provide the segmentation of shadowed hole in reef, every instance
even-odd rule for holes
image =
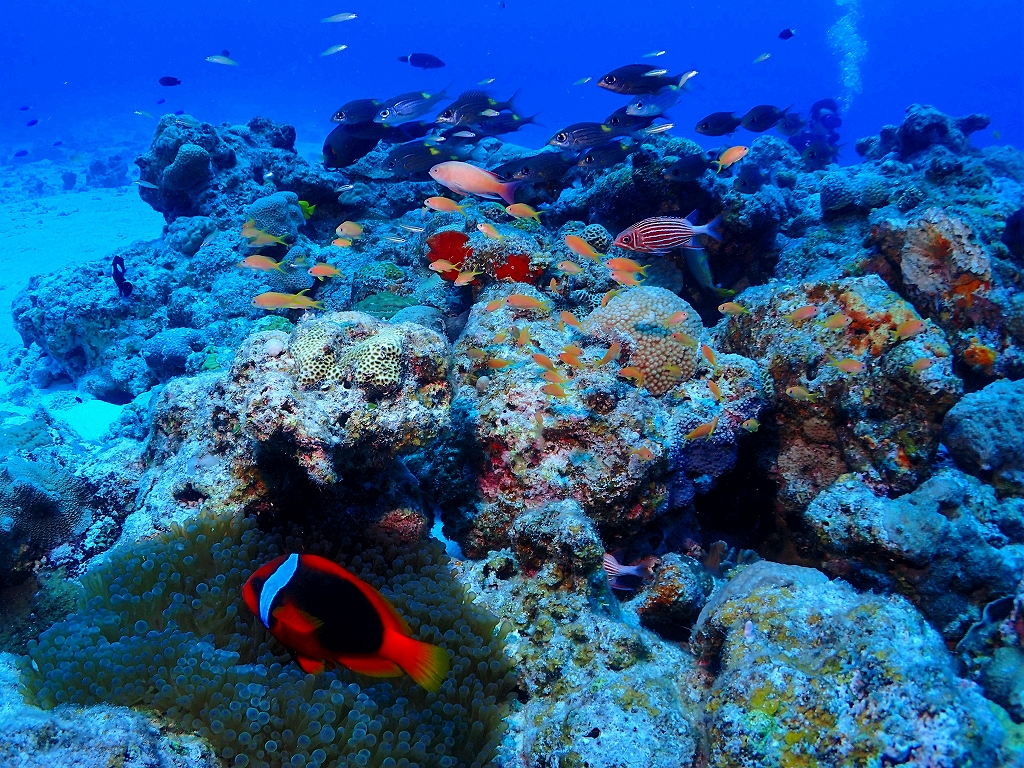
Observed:
[[[96,393],[97,399],[115,405],[126,405],[132,402],[134,398],[131,394],[119,389],[112,389],[108,390],[103,390]]]
[[[768,475],[768,465],[758,457],[764,455],[768,437],[760,437],[756,439],[740,440],[736,465],[720,477],[708,493],[695,495],[694,502],[705,550],[713,542],[724,539],[731,547],[754,550],[763,555],[762,548],[767,539],[777,534],[775,522],[774,502],[778,486]]]

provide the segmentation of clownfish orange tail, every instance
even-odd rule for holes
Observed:
[[[399,666],[417,683],[430,692],[437,692],[448,675],[450,664],[449,653],[440,647],[414,639],[394,631],[388,631],[379,653]]]

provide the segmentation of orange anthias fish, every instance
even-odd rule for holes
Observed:
[[[259,254],[248,256],[234,266],[241,268],[245,268],[260,271],[266,271],[275,270],[281,272],[285,272],[280,263],[269,257]]]
[[[736,316],[746,314],[751,314],[747,308],[735,302],[726,302],[718,306],[718,311],[723,314],[729,316]]]
[[[905,367],[910,371],[919,373],[929,369],[934,365],[934,361],[926,357],[921,357],[914,360],[911,364]]]
[[[701,344],[701,351],[706,360],[712,365],[712,367],[717,369],[718,365],[716,356],[713,350],[706,344]]]
[[[522,219],[530,218],[539,221],[541,211],[537,211],[527,204],[523,203],[516,203],[505,208],[506,213],[515,218]]]
[[[560,360],[575,368],[582,368],[584,365],[578,356],[583,352],[580,348],[574,345],[567,345],[558,356]]]
[[[488,367],[492,369],[499,369],[504,368],[510,366],[514,364],[514,362],[506,359],[498,358],[492,358],[487,361]]]
[[[685,321],[689,316],[687,312],[683,311],[678,311],[669,316],[665,326],[671,326],[679,324]]]
[[[827,364],[845,373],[861,373],[866,369],[866,365],[862,362],[854,358],[847,358],[840,360],[829,354]]]
[[[242,234],[249,242],[249,247],[257,247],[265,245],[275,244],[288,245],[283,236],[274,236],[256,227],[254,220],[250,219],[243,225]]]
[[[439,212],[456,212],[461,214],[467,216],[464,210],[464,206],[460,205],[455,201],[445,197],[438,196],[428,198],[423,202],[426,207]]]
[[[513,293],[508,295],[506,298],[507,305],[519,309],[529,309],[543,311],[548,311],[550,307],[549,303],[524,294]]]
[[[472,194],[491,199],[501,198],[510,205],[514,204],[514,193],[520,181],[504,182],[494,173],[461,161],[449,161],[438,164],[429,169],[430,176],[437,182],[459,194]]]
[[[351,247],[352,243],[352,239],[348,237],[339,237],[331,241],[333,245],[340,248],[344,248]]]
[[[646,270],[650,265],[640,265],[636,260],[620,257],[610,259],[603,264],[612,271],[631,274],[634,273],[639,273],[646,276]]]
[[[716,161],[712,161],[712,164],[717,166],[718,173],[743,159],[749,153],[749,148],[744,146],[734,146],[724,151]]]
[[[477,229],[487,237],[496,240],[502,240],[503,237],[492,224],[484,222],[477,225]]]
[[[922,320],[912,319],[900,324],[893,333],[896,340],[905,340],[913,337],[925,330],[925,324]]]
[[[460,267],[445,259],[439,259],[430,263],[427,267],[431,270],[439,273],[446,272],[453,270],[458,271]],[[502,299],[501,301],[502,305],[504,302]]]
[[[459,272],[454,281],[454,286],[464,286],[472,283],[481,272],[476,270],[471,270],[463,272]]]
[[[614,342],[609,348],[601,359],[595,363],[595,367],[600,367],[614,360],[618,359],[621,353],[621,344],[618,342]]]
[[[338,226],[336,230],[336,234],[354,239],[358,239],[363,234],[363,226],[353,221],[347,220]]]
[[[566,310],[561,311],[559,316],[562,322],[563,322],[568,326],[572,327],[582,332],[583,330],[581,323],[572,313]]]
[[[641,460],[648,461],[652,460],[654,456],[653,452],[645,446],[638,449],[634,448],[629,449],[629,454],[638,456]]]
[[[533,343],[531,336],[529,327],[528,326],[521,329],[516,337],[517,345],[519,348]]]
[[[567,398],[567,394],[562,386],[557,383],[548,383],[541,387],[541,391],[551,396],[561,399]]]
[[[612,289],[605,293],[602,298],[601,302],[601,306],[604,307],[607,305],[610,300],[621,293],[621,289]]]
[[[783,318],[791,322],[796,322],[809,319],[815,316],[818,312],[818,308],[813,305],[806,305],[786,314],[782,315]]]
[[[490,312],[495,311],[506,304],[506,298],[502,298],[500,299],[496,299],[489,302],[485,305],[485,311]]]
[[[640,285],[641,281],[637,280],[634,273],[629,273],[612,271],[609,276],[618,284],[628,287],[636,287]]]
[[[332,277],[341,276],[341,272],[333,266],[327,263],[319,262],[313,267],[307,270],[308,274],[315,277],[322,282],[327,277]]]
[[[692,349],[696,350],[699,344],[698,340],[686,333],[681,331],[679,332],[675,332],[671,334],[672,339]]]
[[[723,398],[722,392],[718,384],[713,380],[708,379],[708,386],[711,392],[713,397],[716,402],[721,402]]]
[[[697,439],[703,437],[709,440],[717,427],[719,417],[715,416],[712,420],[700,425],[686,434],[683,438],[688,441]]]
[[[563,384],[569,380],[554,370],[547,370],[542,375],[542,379],[548,382],[559,384]]]
[[[565,245],[575,254],[589,258],[595,262],[600,263],[601,257],[586,240],[579,236],[575,235],[569,235],[564,238]]]
[[[354,671],[374,677],[397,677],[405,673],[426,690],[436,693],[447,678],[450,664],[448,652],[438,647],[412,638],[412,630],[390,602],[374,588],[334,562],[318,556],[294,553],[279,557],[262,566],[251,575],[243,587],[243,596],[247,606],[276,639],[289,649],[301,669],[307,673],[320,673],[329,665],[342,665]]]
[[[555,371],[555,367],[553,361],[545,355],[538,353],[536,353],[531,356],[535,363],[549,371]]]
[[[842,329],[848,327],[853,321],[853,319],[842,313],[835,313],[822,322],[822,327],[826,329]]]
[[[292,294],[277,292],[265,292],[254,297],[252,305],[264,309],[300,309],[307,308],[322,309],[322,303],[314,300],[305,295],[308,289],[304,289],[298,293]]]
[[[638,367],[632,366],[628,366],[620,369],[617,375],[631,380],[638,386],[643,386],[644,378],[644,374]]]
[[[571,261],[567,260],[563,260],[556,266],[562,273],[573,275],[582,273],[583,269],[578,265]]]

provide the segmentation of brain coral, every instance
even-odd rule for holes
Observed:
[[[298,229],[306,222],[301,208],[298,204],[298,195],[293,192],[277,192],[268,196],[257,199],[248,208],[246,212],[247,218],[254,220],[256,227],[274,236],[284,236],[297,237]]]
[[[401,333],[394,328],[384,327],[378,332],[344,350],[338,349],[339,340],[331,327],[323,322],[304,323],[297,331],[291,343],[291,352],[296,361],[298,369],[297,379],[304,388],[342,380],[351,369],[358,385],[378,390],[390,390],[400,384],[403,343]]]
[[[820,201],[822,212],[835,212],[857,205],[858,199],[857,189],[849,179],[848,174],[844,173],[833,172],[825,175],[821,182]]]
[[[680,331],[699,339],[702,328],[698,314],[687,302],[666,289],[654,287],[639,287],[614,297],[604,306],[596,309],[582,322],[588,334],[599,330],[614,340],[620,338],[623,346],[621,364],[637,366],[644,373],[644,385],[653,395],[660,396],[671,390],[679,381],[691,378],[696,370],[696,353],[693,349],[672,338],[672,332]],[[688,317],[682,322],[668,328],[668,320],[675,312],[685,311]],[[677,366],[682,370],[681,377],[666,370],[666,366]]]
[[[174,191],[186,191],[195,189],[210,179],[212,175],[210,164],[210,154],[202,147],[195,144],[186,143],[179,147],[174,162],[163,171],[163,182],[165,187]]]
[[[452,671],[438,694],[429,694],[405,677],[379,681],[339,669],[316,676],[304,674],[249,613],[241,598],[241,587],[254,569],[283,550],[303,548],[303,542],[264,535],[242,516],[201,516],[114,556],[83,580],[87,592],[80,611],[49,628],[31,648],[21,671],[27,697],[46,709],[62,704],[90,705],[102,702],[150,708],[210,740],[230,766],[261,768],[312,766],[482,766],[490,764],[501,730],[505,701],[514,681],[502,651],[503,637],[494,618],[465,599],[464,590],[452,577],[439,544],[426,544],[412,550],[390,546],[344,545],[344,565],[382,591],[408,620],[416,637],[443,647],[452,654]]]
[[[585,227],[580,236],[587,242],[597,251],[601,253],[606,253],[614,240],[608,230],[599,224],[592,224]]]

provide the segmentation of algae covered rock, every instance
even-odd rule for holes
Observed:
[[[999,765],[1002,755],[1003,729],[977,687],[957,677],[952,659],[939,637],[903,599],[857,594],[852,588],[811,569],[760,562],[744,568],[703,608],[691,645],[698,657],[719,669],[704,705],[707,765],[728,768],[739,765],[855,765],[978,766]]]
[[[1004,495],[1024,496],[1024,381],[1004,381],[996,381],[981,390],[967,395],[950,410],[943,424],[943,441],[959,465],[966,471],[992,484]]]

